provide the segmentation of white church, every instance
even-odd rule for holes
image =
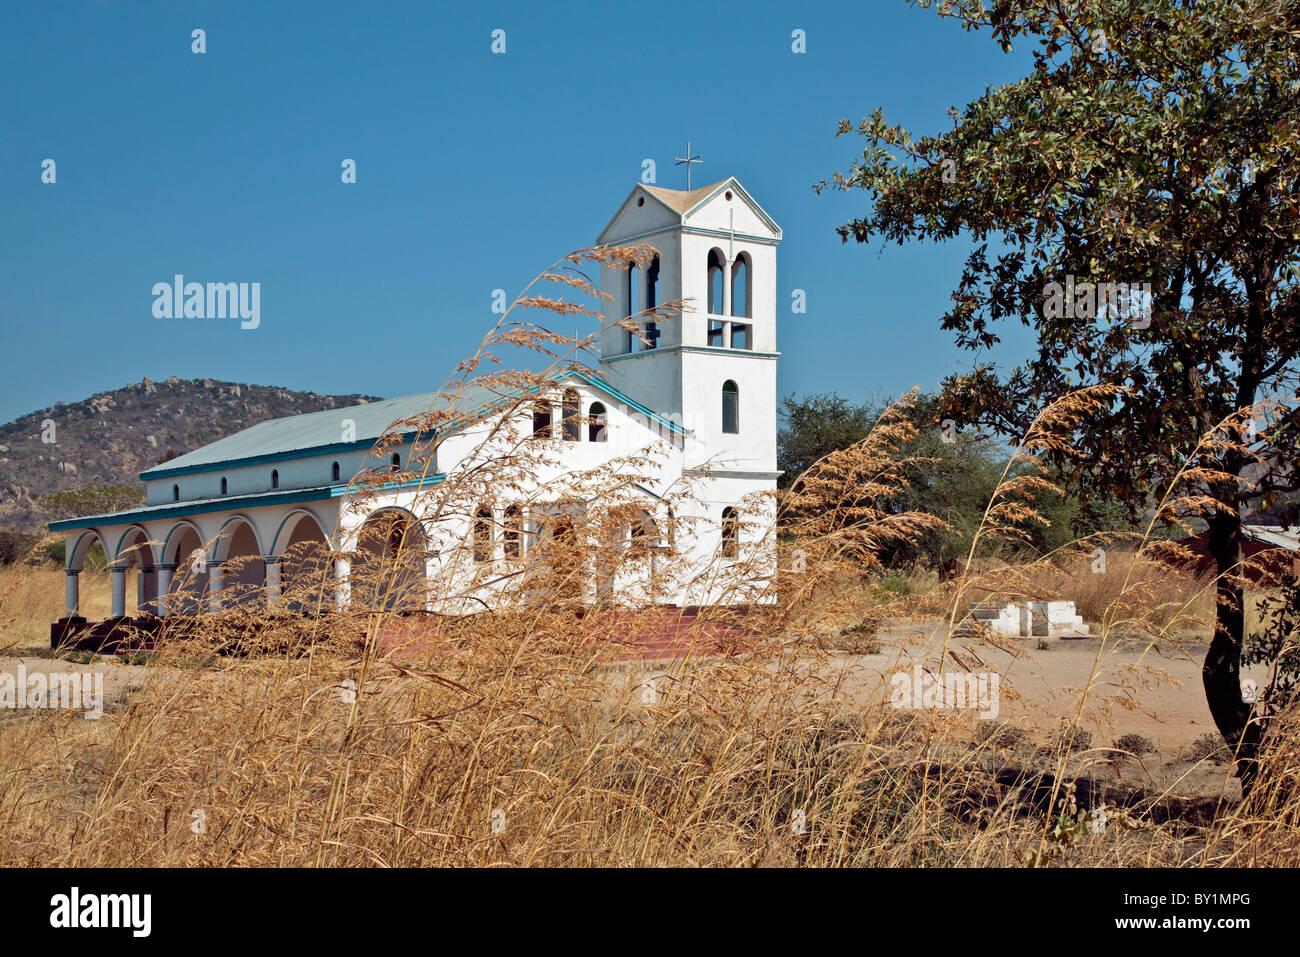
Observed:
[[[419,435],[394,434],[393,425],[447,403],[446,394],[428,393],[264,422],[141,472],[147,503],[135,509],[50,523],[66,540],[66,615],[51,634],[82,624],[79,581],[89,549],[97,543],[109,562],[112,622],[125,620],[127,572],[134,568],[136,614],[152,618],[222,609],[252,596],[273,606],[302,571],[293,558],[312,542],[327,556],[334,603],[345,607],[355,598],[349,586],[370,524],[398,516],[420,530],[422,567],[432,580],[451,543],[473,539],[473,562],[488,568],[507,567],[526,552],[551,488],[561,487],[564,475],[597,468],[638,447],[655,449],[654,469],[633,484],[653,525],[664,528],[668,490],[692,483],[691,514],[673,516],[673,561],[682,572],[658,592],[635,582],[598,582],[592,588],[623,588],[633,599],[683,607],[732,601],[710,571],[746,554],[775,571],[776,405],[776,250],[782,231],[734,178],[688,191],[637,184],[596,239],[597,247],[650,244],[659,254],[643,267],[604,267],[599,280],[605,299],[597,369],[559,371],[525,403],[502,404],[502,394],[472,385],[457,398],[461,408],[503,408],[559,451],[512,501],[482,501],[471,516],[441,518],[428,513],[428,490],[473,468],[493,415],[440,440],[433,462],[413,463]],[[679,302],[682,307],[630,331],[627,319],[660,304]],[[358,484],[358,475],[374,475],[376,443],[382,439],[387,482]],[[438,594],[415,591],[424,610],[440,610]]]

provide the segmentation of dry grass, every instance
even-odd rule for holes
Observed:
[[[1103,648],[1053,747],[1035,750],[1011,733],[986,733],[972,711],[892,708],[887,691],[847,698],[823,637],[919,608],[917,597],[879,586],[879,547],[937,524],[931,516],[890,511],[888,501],[901,484],[898,449],[910,436],[904,418],[887,416],[867,439],[814,465],[783,502],[779,569],[755,546],[700,572],[751,614],[712,616],[745,639],[727,653],[700,631],[700,648],[657,665],[611,661],[611,628],[655,627],[655,612],[622,611],[582,590],[585,576],[643,570],[647,553],[611,533],[636,521],[635,506],[618,495],[655,452],[633,453],[609,469],[565,477],[560,492],[596,506],[564,515],[564,535],[552,531],[509,570],[475,564],[469,542],[440,541],[447,559],[430,584],[439,607],[494,611],[426,618],[418,651],[393,654],[391,596],[410,588],[408,528],[387,560],[356,566],[351,610],[329,611],[328,555],[317,555],[285,602],[321,610],[312,617],[268,615],[256,593],[238,607],[197,617],[121,690],[98,722],[56,710],[0,712],[0,866],[530,866],[730,866],[1273,865],[1300,864],[1294,727],[1281,721],[1251,803],[1189,798],[1174,786],[1141,791],[1099,785],[1091,772],[1113,757],[1085,743],[1081,723],[1160,678],[1150,669],[1109,670],[1105,650],[1122,629],[1166,641],[1188,619],[1172,603],[1196,609],[1197,582],[1170,595],[1165,579],[1152,575],[1144,541],[1111,567],[1123,577],[1074,590],[1081,576],[1068,554],[927,584],[925,598],[949,623],[932,646],[910,649],[937,674],[983,670],[997,640],[958,631],[965,597],[1067,588],[1101,623]],[[472,515],[478,502],[531,494],[528,478],[556,449],[506,428],[483,438],[484,465],[434,486],[421,506],[431,536],[439,520]],[[61,612],[61,574],[22,568],[0,578],[0,617],[11,643]],[[1027,498],[1042,491],[1040,476],[1006,478],[970,551],[973,569],[983,539],[1015,539],[1036,518]],[[500,347],[519,344],[568,362],[582,346],[510,317],[462,369],[466,379]],[[1075,428],[1105,396],[1092,393],[1046,411],[1024,445],[1022,463]],[[545,389],[540,375],[492,373],[475,381]],[[644,257],[643,251],[583,253],[567,266]],[[572,315],[573,304],[523,296],[516,305]],[[455,410],[414,424],[432,435]],[[745,542],[773,541],[770,527],[745,530]],[[591,283],[560,269],[566,285],[593,294]],[[685,505],[694,491],[684,487],[665,498]],[[1087,827],[1102,813],[1109,825],[1097,834]],[[357,494],[381,494],[381,476]]]

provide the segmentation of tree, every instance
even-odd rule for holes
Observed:
[[[1242,506],[1255,494],[1267,504],[1295,487],[1300,421],[1295,403],[1281,405],[1236,443],[1199,447],[1202,436],[1261,400],[1291,400],[1299,377],[1300,183],[1300,6],[1276,0],[999,0],[990,11],[977,0],[957,0],[938,9],[973,31],[985,31],[1007,52],[1022,38],[1033,45],[1033,70],[1018,82],[990,89],[959,112],[950,109],[951,130],[917,138],[876,111],[857,128],[865,140],[862,158],[832,180],[838,188],[866,190],[873,201],[869,213],[838,228],[843,241],[971,238],[974,244],[942,324],[962,347],[980,351],[998,342],[996,322],[1021,322],[1037,331],[1037,353],[1006,374],[986,363],[942,383],[945,403],[958,419],[1018,435],[1041,406],[1081,385],[1122,384],[1128,391],[1078,434],[1074,450],[1052,453],[1086,505],[1118,496],[1136,513],[1188,459],[1205,468],[1202,492],[1218,504],[1207,513],[1209,545],[1219,572],[1214,633],[1202,668],[1206,698],[1223,738],[1251,759],[1260,735],[1239,687],[1244,618],[1238,565]],[[1249,444],[1266,455],[1253,491],[1238,481],[1253,458]],[[1246,785],[1255,764],[1240,765]]]
[[[940,518],[947,526],[929,528],[914,541],[896,541],[881,549],[881,565],[891,568],[919,561],[938,569],[951,560],[964,558],[1007,464],[1008,449],[988,436],[955,430],[940,414],[940,398],[923,394],[913,399],[899,415],[915,429],[915,435],[900,446],[899,455],[908,460],[886,510],[898,513],[917,511]],[[807,467],[830,452],[847,448],[864,439],[892,402],[887,400],[853,404],[836,394],[814,394],[801,398],[793,394],[782,399],[780,413],[782,424],[778,432],[778,467],[784,471],[780,483],[785,488]],[[1036,555],[1063,546],[1100,528],[1082,513],[1079,501],[1072,496],[1042,496],[1031,503],[1049,524],[1027,527],[1024,546],[999,540],[998,547],[1013,555],[1025,548]],[[1113,508],[1103,508],[1104,528],[1111,531],[1124,522]]]
[[[808,467],[828,453],[845,448],[866,437],[882,409],[873,404],[854,405],[842,397],[832,394],[814,394],[801,399],[796,394],[782,398],[779,414],[782,423],[778,431],[778,468],[783,472],[778,481],[779,487],[786,488]]]
[[[91,485],[78,489],[65,490],[39,496],[38,500],[45,510],[58,519],[81,516],[104,514],[136,507],[145,504],[143,490],[132,486],[105,486]]]

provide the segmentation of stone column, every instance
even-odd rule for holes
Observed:
[[[80,569],[65,569],[65,597],[66,617],[71,618],[76,616],[79,603],[79,579]]]
[[[263,556],[265,567],[265,587],[267,610],[272,613],[279,610],[282,587],[281,557]]]
[[[350,602],[350,560],[345,557],[337,557],[334,566],[336,584],[335,591],[335,606],[338,611],[346,610]]]
[[[158,576],[156,599],[156,614],[160,617],[166,617],[168,598],[171,586],[173,572],[176,567],[174,563],[162,563],[157,566]]]
[[[111,618],[125,617],[125,582],[126,566],[118,565],[110,565],[111,581]]]
[[[222,576],[222,562],[210,561],[207,564],[209,575],[209,607],[212,612],[220,612],[222,598],[221,594],[223,585]]]

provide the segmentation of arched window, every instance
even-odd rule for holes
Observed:
[[[581,435],[581,403],[580,398],[576,390],[570,388],[564,391],[561,404],[562,426],[562,440],[574,442],[580,441]]]
[[[539,438],[550,438],[552,430],[552,412],[550,404],[542,400],[533,405],[532,414],[532,435]]]
[[[639,313],[642,309],[641,301],[642,297],[642,279],[641,270],[635,262],[628,266],[627,281],[627,293],[628,309],[627,314],[629,318]]]
[[[273,469],[271,475],[271,489],[279,489],[279,475],[278,470]]]
[[[223,496],[227,495],[228,491],[228,482],[226,477],[222,477],[220,483],[220,494]]]
[[[523,526],[523,516],[522,509],[517,505],[511,505],[505,510],[503,536],[504,558],[508,561],[518,560],[522,554]]]
[[[475,563],[482,564],[492,562],[493,556],[492,513],[486,508],[482,508],[476,513],[472,529],[472,539],[473,559]]]
[[[738,254],[732,266],[731,279],[731,316],[751,318],[750,304],[752,285],[750,259],[748,254],[743,252]]]
[[[707,270],[707,312],[712,315],[722,314],[723,304],[723,283],[725,279],[725,273],[722,254],[716,249],[711,249],[708,255]]]
[[[739,521],[737,510],[733,507],[725,507],[722,512],[721,541],[721,551],[724,558],[735,559],[738,555]]]
[[[180,502],[180,490],[178,484],[174,484],[172,489],[173,497],[173,502]]]
[[[331,471],[332,481],[337,482],[341,480],[341,471],[339,462],[336,461],[332,463]]]
[[[739,397],[737,384],[732,380],[727,380],[722,387],[722,432],[728,434],[739,434]]]
[[[387,541],[388,555],[393,556],[398,555],[404,546],[407,537],[408,521],[407,517],[398,513],[388,513],[389,520],[387,530]]]
[[[391,460],[390,472],[399,472],[401,468],[401,458],[400,453],[393,453]]]
[[[634,518],[629,531],[629,541],[633,550],[643,552],[657,546],[659,535],[658,526],[651,513],[645,510],[640,510]]]
[[[657,288],[660,274],[660,260],[656,254],[647,270],[646,282],[645,305],[646,310],[655,308],[657,304],[658,292]]]
[[[588,420],[588,442],[607,442],[607,414],[605,406],[599,402],[593,402],[589,409]]]

